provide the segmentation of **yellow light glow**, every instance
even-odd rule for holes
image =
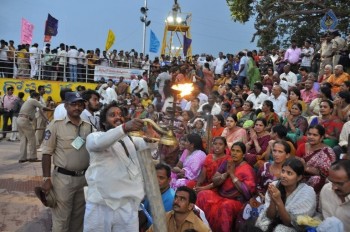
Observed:
[[[172,89],[179,91],[180,91],[180,96],[183,97],[192,93],[193,89],[193,83],[183,83],[185,84],[180,84],[174,85],[173,84]]]

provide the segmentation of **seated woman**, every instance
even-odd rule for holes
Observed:
[[[185,148],[186,148],[182,154],[179,161],[176,166],[172,170],[172,174],[171,187],[175,189],[181,186],[185,185],[191,188],[195,186],[197,179],[199,175],[204,162],[206,158],[206,154],[203,147],[201,137],[197,134],[190,134],[186,135]]]
[[[324,86],[322,86],[319,91],[318,96],[318,97],[311,102],[308,108],[308,110],[307,115],[312,116],[319,116],[320,114],[320,107],[319,107],[322,100],[327,100],[327,99],[332,101],[333,100],[331,90],[331,88]]]
[[[245,101],[242,108],[243,108],[243,111],[238,112],[237,115],[238,122],[238,126],[242,127],[245,121],[250,120],[255,120],[256,118],[255,110],[253,108],[254,105],[253,102],[249,101]]]
[[[286,116],[283,122],[283,124],[288,130],[288,132],[287,137],[294,143],[296,143],[300,137],[301,138],[304,135],[306,131],[308,126],[308,122],[306,118],[302,116],[302,106],[300,103],[296,103],[292,106],[291,110],[286,112]]]
[[[222,135],[223,130],[224,132],[225,121],[224,117],[220,114],[213,116],[213,120],[212,137],[214,138]]]
[[[283,140],[281,140],[274,142],[272,146],[273,150],[272,151],[273,161],[271,162],[265,162],[259,169],[257,173],[257,189],[258,193],[260,193],[265,194],[268,188],[268,185],[274,181],[275,180],[279,179],[281,174],[282,168],[282,166],[287,159],[290,158],[291,148],[289,144]]]
[[[332,75],[333,71],[333,69],[332,65],[329,64],[325,66],[323,71],[323,75],[320,75],[318,79],[319,84],[320,83],[324,83],[327,82],[328,78]]]
[[[262,118],[257,118],[254,123],[254,127],[249,129],[250,140],[246,143],[247,153],[245,157],[246,160],[253,168],[257,161],[257,156],[261,156],[266,150],[268,146],[268,143],[270,139],[270,134],[265,129],[267,125],[266,119]]]
[[[146,118],[149,118],[156,122],[157,120],[158,122],[159,115],[156,111],[155,106],[152,104],[151,104],[147,106],[147,111]]]
[[[269,67],[267,70],[267,73],[264,77],[262,81],[263,86],[266,87],[269,91],[270,94],[273,86],[273,76],[274,72],[273,67]]]
[[[313,216],[316,209],[316,195],[312,187],[306,184],[301,182],[304,172],[304,164],[298,159],[292,158],[287,160],[286,160],[282,166],[282,171],[280,177],[280,181],[271,183],[268,188],[265,198],[265,209],[259,216],[255,225],[263,231],[300,231],[297,229],[296,220],[297,216],[302,215]]]
[[[348,120],[347,115],[350,109],[350,91],[339,91],[341,92],[337,93],[333,102],[334,104],[334,110],[332,114],[336,116],[345,123]]]
[[[213,152],[212,154],[208,154],[205,160],[195,188],[196,193],[197,192],[214,188],[213,181],[212,179],[217,170],[223,162],[227,160],[230,156],[225,153],[225,151],[227,147],[226,139],[223,137],[215,137],[213,140]]]
[[[225,137],[228,145],[228,148],[231,148],[234,143],[239,141],[245,143],[247,142],[247,135],[246,130],[238,126],[237,125],[237,119],[236,115],[232,115],[226,118],[226,127],[223,131],[221,135],[223,137]]]
[[[148,114],[147,110],[145,110],[144,106],[140,103],[139,102],[136,106],[136,108],[134,114],[133,113],[132,118],[137,118],[142,119],[146,118],[147,112]]]
[[[147,108],[151,103],[152,105],[152,98],[151,100],[148,94],[149,93],[143,93],[142,95],[141,104],[145,107],[143,108]]]
[[[270,134],[270,139],[269,144],[266,150],[262,155],[257,157],[258,161],[257,163],[258,167],[261,167],[261,165],[266,162],[264,161],[268,161],[272,162],[273,160],[273,146],[275,142],[280,141],[286,141],[290,147],[291,151],[290,152],[291,157],[294,157],[296,153],[296,150],[293,143],[286,138],[288,131],[286,127],[281,124],[275,125],[277,126],[272,127]]]
[[[310,125],[311,126],[319,124],[323,126],[326,130],[323,142],[327,145],[333,148],[334,146],[338,144],[338,142],[339,136],[343,126],[343,122],[336,116],[332,115],[334,108],[334,104],[329,100],[322,100],[320,104],[320,112],[321,116],[315,117],[311,120]]]
[[[336,156],[332,149],[324,144],[323,143],[323,139],[325,135],[325,128],[320,125],[313,125],[308,128],[307,137],[307,143],[303,143],[299,145],[297,151],[296,155],[301,158],[305,165],[305,172],[304,179],[307,184],[313,187],[316,193],[318,194],[325,183],[326,179],[328,176],[328,171],[332,163],[336,161]]]
[[[244,101],[243,103],[243,99],[240,97],[234,97],[233,106],[232,104],[231,112],[232,114],[236,114],[237,116],[238,112],[244,111],[243,110],[243,106],[242,108]]]
[[[214,186],[218,187],[218,191],[208,190],[199,191],[197,198],[197,204],[204,212],[212,230],[213,231],[231,231],[235,221],[243,206],[251,197],[255,190],[255,175],[254,171],[250,165],[244,161],[244,156],[246,149],[243,143],[239,142],[233,144],[231,151],[231,158],[223,163],[219,168],[213,179]]]
[[[182,114],[182,120],[180,126],[179,124],[179,129],[182,130],[183,134],[189,134],[190,130],[189,123],[194,117],[194,116],[193,112],[188,110],[189,111],[183,111]]]
[[[221,105],[221,115],[226,119],[231,113],[231,104],[227,102],[223,102]]]
[[[257,116],[257,118],[265,118],[267,122],[267,125],[265,129],[266,131],[270,131],[272,127],[280,123],[279,117],[274,111],[273,106],[273,102],[272,102],[269,100],[265,100],[262,105],[262,107],[261,111]]]
[[[289,93],[287,105],[287,110],[290,111],[292,107],[295,103],[300,103],[302,107],[302,112],[303,114],[306,113],[307,108],[306,103],[302,100],[300,90],[296,87],[292,87],[289,91]]]

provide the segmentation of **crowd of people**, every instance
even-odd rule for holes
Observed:
[[[150,148],[155,163],[159,186],[166,211],[166,224],[169,231],[298,231],[307,227],[317,227],[319,232],[331,228],[335,231],[349,231],[350,158],[347,152],[350,127],[350,77],[347,71],[349,57],[345,57],[347,43],[337,32],[324,35],[319,48],[314,47],[308,40],[300,49],[294,40],[286,51],[241,51],[237,55],[220,53],[215,60],[208,55],[204,61],[198,56],[186,61],[175,58],[171,61],[164,57],[149,64],[149,71],[139,76],[132,75],[130,84],[120,78],[116,83],[112,80],[100,81],[94,90],[86,90],[83,84],[76,89],[61,89],[62,102],[58,104],[49,99],[45,103],[43,87],[32,91],[29,99],[23,102],[23,93],[17,97],[13,95],[14,87],[9,87],[2,98],[3,131],[10,129],[8,121],[12,120],[12,129],[18,127],[21,146],[19,163],[37,161],[37,149],[42,150],[43,180],[42,192],[46,195],[54,194],[57,202],[52,206],[53,231],[153,231],[150,207],[143,186],[148,182],[142,178],[138,156],[144,148]],[[155,143],[160,136],[152,126],[143,124],[145,118],[149,118],[165,129],[172,128],[179,144],[167,145]],[[182,97],[172,90],[172,84],[193,83],[192,93]],[[142,131],[142,138],[127,135],[133,131]],[[89,186],[84,197],[83,186]],[[143,210],[138,214],[140,203]]]

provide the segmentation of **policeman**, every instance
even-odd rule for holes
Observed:
[[[39,110],[38,110],[35,115],[36,119],[36,128],[45,128],[48,120],[45,114]],[[42,129],[40,129],[35,132],[36,144],[37,147],[35,148],[39,148],[43,140],[44,136],[44,130]],[[45,93],[45,86],[41,85],[38,87],[38,91],[40,95],[40,99],[39,100],[41,104],[46,106],[46,104],[45,100],[43,96]]]
[[[42,161],[37,159],[36,143],[35,136],[35,125],[32,124],[35,118],[35,113],[37,108],[39,108],[41,114],[42,110],[51,111],[52,110],[39,102],[40,94],[36,92],[32,92],[29,99],[23,103],[23,104],[18,115],[17,121],[17,125],[20,137],[20,156],[19,163],[28,162],[26,161],[33,162]],[[28,150],[27,148],[28,145]]]
[[[75,92],[67,92],[65,95],[65,108],[67,112],[67,116],[59,120],[53,120],[46,129],[43,145],[43,156],[42,160],[43,178],[44,182],[42,186],[43,190],[46,194],[52,189],[57,201],[57,205],[52,209],[53,232],[76,232],[83,231],[83,222],[85,207],[85,202],[83,188],[86,184],[86,180],[84,175],[89,165],[89,155],[85,146],[85,140],[88,134],[92,133],[92,125],[87,122],[82,120],[80,116],[85,107],[85,102],[79,93]],[[53,156],[54,169],[51,177],[51,156]]]

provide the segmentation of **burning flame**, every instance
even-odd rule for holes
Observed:
[[[193,87],[193,83],[183,83],[185,84],[181,84],[173,85],[172,88],[173,89],[180,92],[180,96],[183,97],[187,95],[191,94],[194,88]]]

